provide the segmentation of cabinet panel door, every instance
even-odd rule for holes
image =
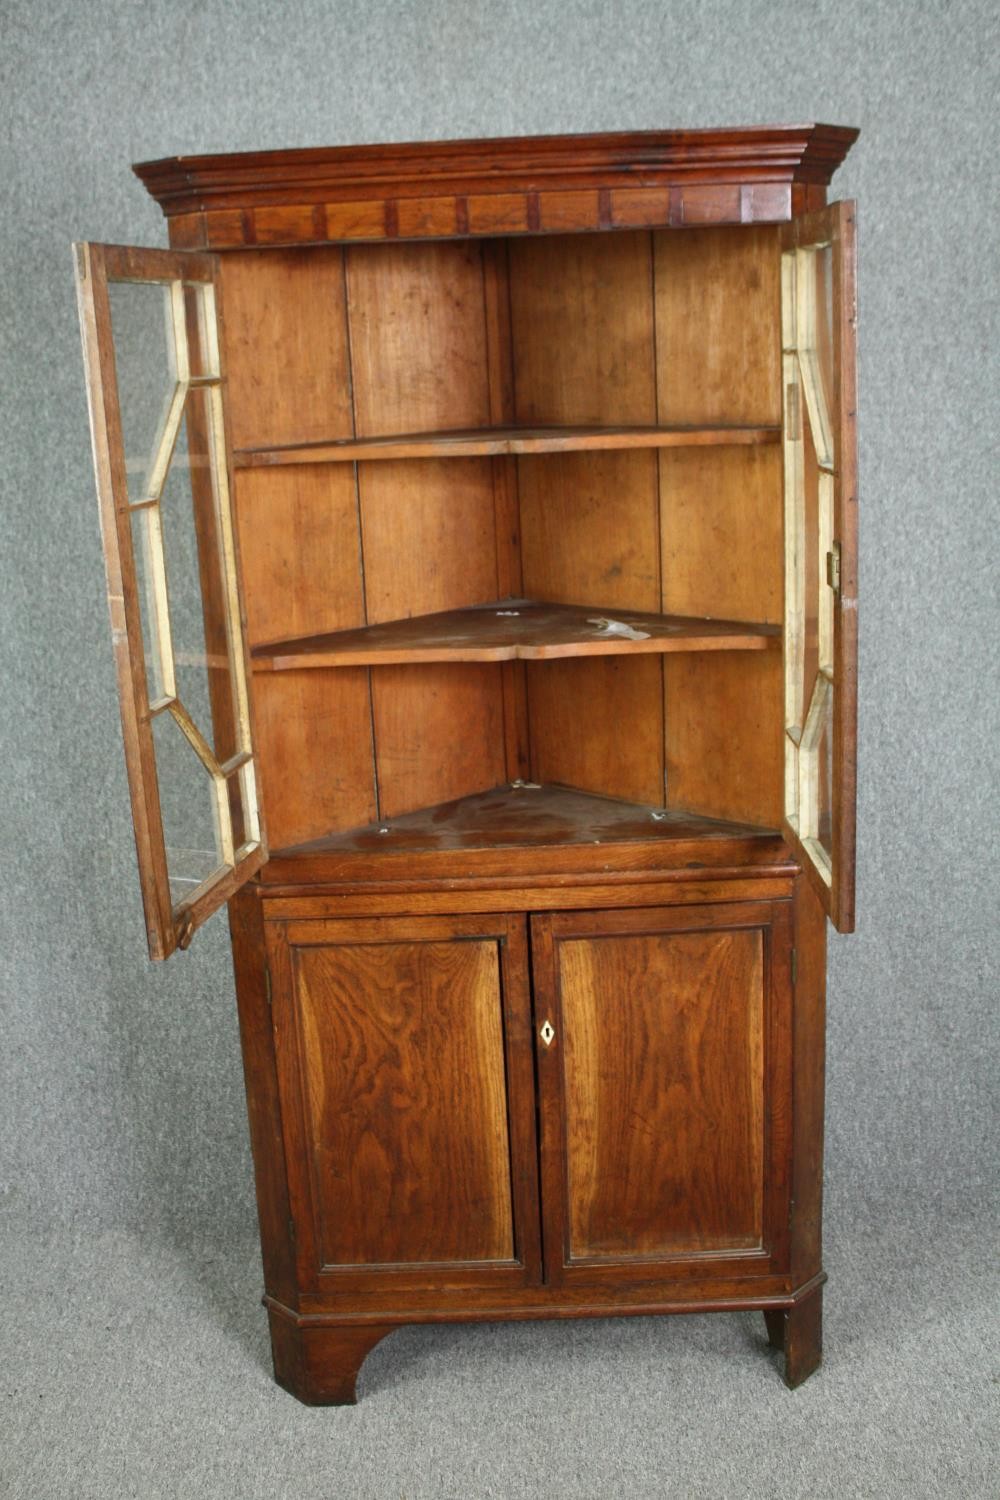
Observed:
[[[537,1189],[525,919],[487,916],[477,917],[312,921],[269,924],[268,949],[288,1156],[303,1285],[370,1286],[388,1276],[400,1285],[427,1286],[446,1269],[449,1284],[520,1285],[538,1276]]]
[[[785,671],[785,831],[838,931],[854,928],[856,777],[857,668],[856,282],[855,204],[844,202],[792,221],[782,229],[782,308],[785,535],[784,667]]]
[[[657,1277],[681,1274],[685,1263],[712,1262],[712,1271],[779,1270],[786,1256],[790,1047],[789,918],[785,903],[752,903],[699,908],[563,914],[532,918],[536,1042],[541,1093],[542,1184],[547,1273],[554,1281],[597,1281],[622,1274]]]
[[[246,647],[228,480],[214,256],[83,243],[76,247],[77,280],[93,445],[127,769],[150,956],[160,960],[188,942],[195,928],[258,870],[267,856],[258,802],[247,678]]]

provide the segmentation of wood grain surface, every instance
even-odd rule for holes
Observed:
[[[503,427],[463,431],[414,433],[390,437],[364,438],[236,450],[233,464],[237,469],[436,457],[497,456],[560,452],[698,447],[724,445],[774,445],[780,441],[780,426],[719,424],[710,426],[603,426]]]
[[[779,626],[653,615],[630,610],[607,610],[595,605],[539,604],[530,600],[510,599],[472,608],[422,615],[363,628],[256,647],[251,656],[256,669],[276,671],[358,666],[388,666],[408,663],[531,660],[680,652],[777,650],[780,644]]]
[[[617,935],[561,941],[558,960],[566,1119],[569,1258],[575,1260],[610,1256],[620,1260],[682,1251],[753,1247],[761,1243],[763,1150],[763,988],[761,932],[745,930],[734,932]]]
[[[514,1249],[498,953],[496,941],[348,942],[297,950],[295,977],[308,1132],[320,1229],[321,1259],[326,1266],[514,1259]]]

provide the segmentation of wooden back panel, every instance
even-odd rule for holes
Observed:
[[[484,247],[456,244],[241,253],[222,257],[232,444],[247,447],[425,429],[489,425],[501,376],[489,350]],[[520,585],[512,573],[510,536],[497,529],[495,461],[483,458],[451,462],[420,461],[240,471],[236,496],[250,645],[482,602]],[[267,674],[254,680],[266,819],[273,848],[495,786],[519,770],[507,767],[504,672],[496,665]]]
[[[246,252],[221,257],[221,283],[231,442],[236,447],[309,441],[325,434],[348,437],[353,433],[343,251],[329,250]],[[365,624],[357,496],[352,469],[330,466],[283,472],[238,471],[234,493],[250,647],[315,628],[338,629]],[[376,816],[368,672],[355,668],[341,673],[296,673],[255,676],[252,683],[264,814],[272,849],[310,839],[328,828],[365,823]]]
[[[504,424],[780,422],[778,250],[774,228],[749,228],[548,236],[514,241],[428,243],[242,252],[221,257],[232,443],[244,447]],[[550,454],[512,458],[420,459],[239,470],[236,502],[251,644],[465,606],[519,592],[548,601],[774,622],[780,618],[781,499],[777,445]],[[780,817],[780,673],[777,658],[718,655],[660,659],[642,656],[521,665],[436,665],[261,674],[254,683],[264,801],[271,845],[278,848],[492,787],[519,775],[647,802],[774,826]]]
[[[780,423],[779,256],[774,228],[738,229],[572,236],[513,242],[510,247],[515,416],[522,423]],[[781,473],[778,447],[731,446],[660,451],[550,455],[518,459],[523,578],[526,594],[548,600],[776,623],[781,619]],[[777,659],[746,662],[724,654],[662,661],[575,662],[528,667],[531,774],[629,798],[776,826],[780,818],[780,664]]]
[[[657,421],[651,237],[643,233],[608,236],[557,236],[510,243],[515,420],[544,424],[653,424]],[[657,472],[653,451],[611,452],[522,457],[518,461],[523,580],[526,594],[546,601],[591,603],[605,608],[660,609]],[[663,799],[663,703],[661,662],[653,658],[612,659],[529,665],[527,676],[532,779],[562,782],[625,798],[659,804]]]
[[[666,423],[715,420],[781,423],[780,262],[776,229],[763,227],[654,234],[659,419]],[[659,454],[664,611],[775,623],[782,618],[782,486],[779,448],[722,447]],[[782,780],[781,659],[748,663],[723,653],[665,661],[667,805],[776,827],[780,820]]]

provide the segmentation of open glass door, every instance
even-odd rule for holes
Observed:
[[[819,891],[832,922],[842,932],[854,930],[857,665],[856,316],[855,204],[847,201],[797,219],[782,228],[782,306],[785,533],[784,669],[785,673],[785,833]]]
[[[267,858],[258,804],[247,683],[247,663],[228,480],[213,256],[82,243],[75,248],[92,435],[127,766],[150,956],[160,960],[189,942],[194,929],[248,880]]]

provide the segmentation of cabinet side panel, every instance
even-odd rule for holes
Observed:
[[[642,232],[603,237],[559,236],[510,243],[510,261],[515,420],[525,424],[648,424],[656,422],[651,236]],[[660,606],[658,479],[655,455],[648,452],[598,452],[521,458],[518,463],[524,589],[528,597],[614,609],[658,610]],[[605,663],[584,662],[572,670],[528,671],[528,712],[532,778],[565,782],[617,796],[662,802],[662,670],[659,662],[621,662],[611,671]]]
[[[822,1269],[822,1220],[825,1071],[826,913],[809,880],[803,876],[797,882],[794,910],[796,965],[793,1006],[793,1066],[792,1267],[797,1282],[804,1282]]]
[[[498,947],[496,940],[357,943],[294,949],[293,967],[306,1128],[322,1262],[328,1266],[401,1265],[425,1262],[512,1261],[514,1245]]]
[[[284,1151],[283,1127],[271,1012],[266,985],[266,963],[261,904],[255,891],[241,891],[229,902],[229,914],[248,1114],[253,1157],[265,1287],[268,1294],[295,1308],[298,1298],[294,1248],[290,1232],[291,1212]]]
[[[780,346],[780,263],[776,229],[763,227],[658,233],[654,236],[658,418],[662,422],[743,422],[776,425],[781,421]],[[664,451],[659,457],[663,608],[665,612],[773,623],[781,619],[782,497],[780,449],[776,446]],[[665,661],[667,804],[776,826],[782,785],[780,660],[774,655],[750,661],[721,657]]]
[[[701,933],[659,933],[564,940],[557,947],[564,1056],[569,1260],[756,1247],[763,1237],[764,1088],[763,1079],[763,935],[760,929]]]
[[[488,426],[491,418],[487,316],[482,248],[476,244],[440,244],[354,247],[346,254],[355,420],[358,436]],[[485,602],[500,594],[493,466],[488,459],[361,463],[357,467],[368,624]],[[373,724],[381,815],[388,817],[493,786],[505,780],[503,676],[492,668],[424,667],[420,671],[381,669],[372,673]]]

